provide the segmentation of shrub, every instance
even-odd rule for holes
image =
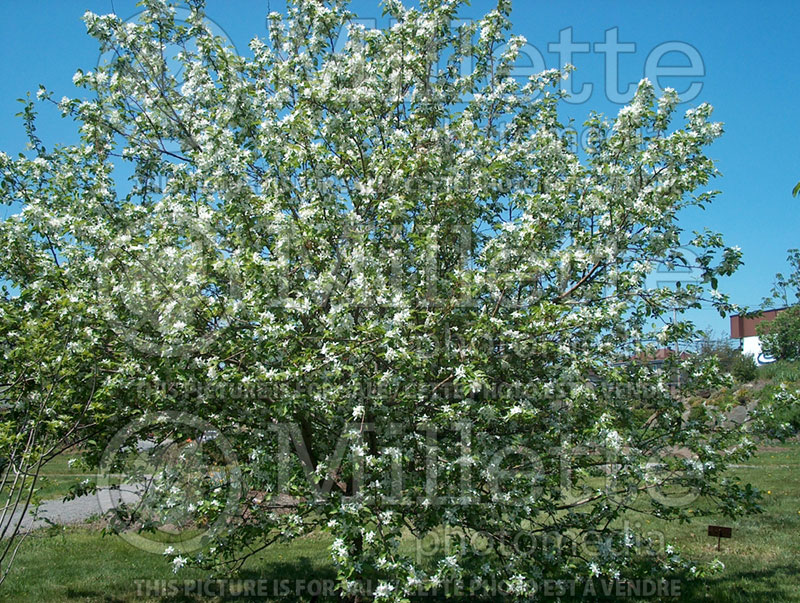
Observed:
[[[756,328],[758,333],[761,337],[764,352],[780,360],[793,360],[800,359],[800,305],[796,305],[780,313],[772,321],[759,323]]]
[[[737,381],[744,383],[754,381],[758,376],[758,367],[753,357],[739,352],[733,358],[730,365],[730,372]]]
[[[751,356],[743,354],[740,349],[733,346],[729,340],[719,340],[708,337],[699,344],[698,354],[702,359],[715,358],[723,372],[729,373],[739,382],[749,382],[755,380],[758,375],[758,368],[754,360]]]

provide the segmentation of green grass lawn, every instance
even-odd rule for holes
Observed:
[[[793,443],[768,448],[749,460],[750,467],[737,468],[735,472],[744,483],[751,483],[764,493],[764,513],[743,518],[733,522],[722,517],[708,517],[696,520],[688,525],[674,525],[653,520],[652,527],[664,531],[669,541],[692,558],[708,561],[717,558],[725,564],[725,571],[702,582],[695,583],[686,589],[686,600],[700,600],[724,602],[800,601],[800,445]],[[721,551],[716,551],[717,539],[706,536],[708,524],[733,526],[733,536],[730,540],[722,539]]]
[[[667,541],[691,557],[701,560],[721,559],[727,569],[708,579],[682,583],[682,601],[761,602],[800,601],[800,444],[792,443],[764,449],[736,472],[744,482],[750,482],[765,493],[764,513],[731,522],[723,518],[701,518],[683,526],[653,520],[643,523],[643,528],[664,531]],[[210,600],[202,596],[175,594],[156,595],[165,582],[175,577],[163,557],[135,549],[116,536],[103,536],[97,529],[84,528],[53,528],[33,534],[24,542],[12,572],[0,589],[0,599],[11,601],[117,601],[140,600],[164,601]],[[273,596],[281,581],[318,579],[332,581],[335,575],[327,550],[330,541],[327,537],[311,535],[286,545],[277,546],[247,564],[240,578],[261,580],[272,599],[292,600],[285,596]],[[716,540],[705,535],[709,523],[733,526],[733,539],[722,541],[722,551],[716,552]],[[178,577],[182,580],[199,580],[206,577],[196,570],[182,570]],[[148,587],[156,589],[149,598],[142,596]],[[234,600],[255,600],[259,597],[238,597]]]
[[[96,474],[92,472],[88,472],[82,468],[69,466],[69,460],[78,457],[79,453],[73,453],[65,452],[55,457],[42,467],[36,486],[36,497],[42,500],[61,499],[69,492],[70,488],[85,479],[95,480]],[[8,493],[5,489],[0,497],[0,502],[5,502]]]

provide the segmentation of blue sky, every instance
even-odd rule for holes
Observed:
[[[614,116],[621,106],[618,93],[643,77],[649,62],[651,75],[655,66],[684,68],[677,77],[661,77],[657,83],[697,96],[681,108],[709,102],[715,107],[715,118],[725,123],[725,135],[709,149],[723,175],[712,184],[723,193],[706,211],[690,210],[681,217],[686,231],[707,227],[723,232],[728,243],[742,247],[745,265],[720,285],[737,303],[756,306],[768,292],[776,271],[786,270],[786,249],[800,246],[800,199],[791,197],[791,190],[800,178],[800,117],[800,53],[797,49],[800,3],[788,0],[759,2],[708,0],[702,2],[683,0],[661,3],[621,0],[606,2],[568,0],[544,2],[514,1],[514,32],[525,36],[534,49],[528,51],[534,62],[542,60],[547,68],[561,67],[558,43],[570,41],[582,52],[571,57],[578,70],[573,75],[575,92],[588,83],[593,88],[582,103],[565,106],[565,113],[580,121],[592,110]],[[140,10],[130,0],[112,0],[41,0],[29,3],[2,1],[0,61],[0,149],[11,154],[23,150],[25,141],[21,124],[14,116],[21,106],[15,100],[44,83],[57,97],[76,94],[71,79],[76,68],[93,69],[99,57],[95,41],[87,36],[80,16],[88,9],[101,14],[115,12],[125,19]],[[264,36],[267,1],[235,0],[208,0],[207,14],[241,52],[248,52],[247,41],[254,36]],[[73,124],[49,119],[43,122],[45,141],[72,140]],[[728,322],[709,309],[692,315],[700,327],[710,326],[718,336],[728,334]],[[351,6],[358,15],[385,25],[376,2],[357,0]],[[463,16],[476,18],[492,7],[492,2],[474,0]],[[616,77],[608,65],[612,51],[608,45],[614,35],[621,46]],[[285,2],[272,0],[270,9],[282,11]]]

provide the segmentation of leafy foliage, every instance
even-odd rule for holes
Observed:
[[[795,360],[800,359],[800,306],[793,306],[781,312],[771,321],[759,323],[756,328],[762,342],[762,347],[766,353],[778,359],[785,360]]]

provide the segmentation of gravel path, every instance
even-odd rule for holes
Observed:
[[[51,522],[60,525],[81,523],[94,516],[102,515],[111,508],[111,504],[123,502],[131,504],[139,500],[140,496],[137,492],[135,486],[128,486],[123,489],[111,491],[107,488],[98,489],[97,493],[79,497],[66,501],[60,499],[43,501],[34,517],[34,509],[29,508],[22,520],[21,527],[23,531],[47,527]],[[0,525],[1,533],[10,522],[14,526],[23,514],[18,511]]]

